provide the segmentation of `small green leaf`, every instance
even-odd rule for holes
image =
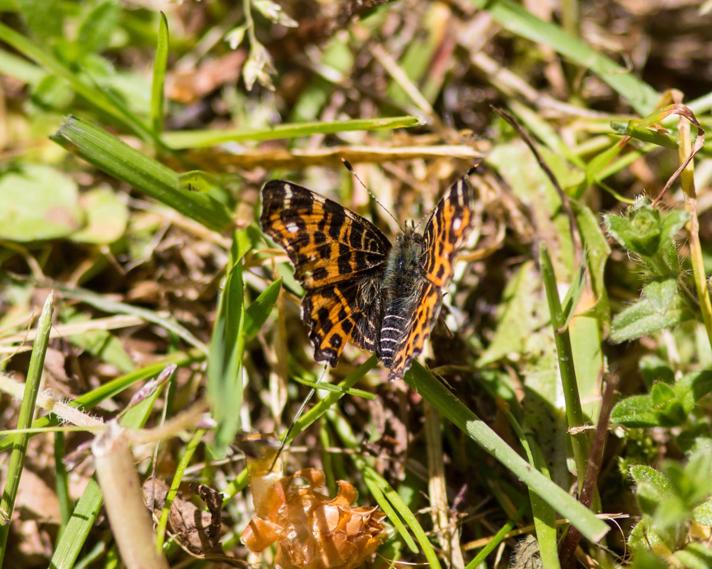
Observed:
[[[673,401],[675,397],[675,393],[672,387],[666,383],[657,383],[653,385],[650,393],[653,405],[658,408],[663,409]]]
[[[639,338],[678,324],[688,317],[684,300],[678,292],[677,282],[674,278],[659,282],[651,282],[643,288],[641,299],[614,317],[611,330],[610,339],[613,343],[618,343]]]
[[[640,198],[622,215],[608,215],[604,216],[608,232],[615,239],[627,250],[639,256],[641,261],[652,274],[660,278],[675,278],[679,272],[680,262],[676,244],[676,235],[686,222],[689,216],[684,210],[672,210],[664,212],[653,207],[647,198]]]
[[[659,210],[646,205],[631,210],[628,215],[607,215],[606,219],[608,232],[626,249],[642,256],[652,256],[657,252],[660,242],[662,227]]]
[[[108,187],[92,189],[80,196],[80,203],[84,210],[87,222],[84,228],[70,236],[71,241],[100,244],[111,244],[123,236],[127,226],[129,214],[126,204]]]
[[[101,2],[89,3],[90,8],[85,13],[82,19],[77,36],[76,44],[86,53],[97,53],[105,49],[109,44],[113,32],[119,22],[121,11],[118,3],[114,0],[102,0]]]
[[[712,499],[709,499],[693,509],[693,519],[698,523],[708,526],[712,526]]]
[[[658,413],[653,407],[649,395],[635,395],[625,398],[616,404],[611,414],[611,421],[616,424],[634,428],[643,428],[659,426],[660,422]]]
[[[81,228],[84,222],[84,215],[79,205],[77,186],[73,180],[53,168],[37,164],[24,164],[19,169],[7,171],[0,176],[0,238],[21,242],[65,237]]]
[[[630,474],[636,485],[636,495],[642,510],[647,513],[652,515],[660,503],[670,494],[671,488],[670,481],[666,475],[647,465],[635,465],[630,468]]]

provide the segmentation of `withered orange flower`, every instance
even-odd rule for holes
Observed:
[[[384,537],[383,514],[379,509],[353,506],[358,494],[352,484],[339,480],[336,497],[330,498],[326,492],[324,472],[313,468],[302,469],[290,476],[283,476],[279,463],[270,471],[276,452],[263,447],[253,456],[248,456],[248,473],[256,514],[242,533],[241,540],[252,552],[259,552],[276,543],[277,547],[276,566],[282,569],[357,569],[374,553]]]

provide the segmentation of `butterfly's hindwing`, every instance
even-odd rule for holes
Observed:
[[[423,268],[426,278],[437,287],[444,288],[452,277],[454,257],[457,251],[463,244],[471,228],[473,220],[474,198],[474,191],[467,178],[463,177],[456,182],[443,197],[437,205],[426,226],[424,234],[426,252]]]
[[[389,380],[400,379],[410,366],[413,359],[421,353],[439,312],[442,295],[441,290],[423,278],[417,300],[407,322],[400,322],[403,328],[403,332],[398,340],[397,348],[389,358],[387,364],[384,356],[383,362],[389,367]],[[384,319],[384,330],[386,321],[388,313]],[[383,346],[383,337],[381,341]]]
[[[315,349],[315,359],[335,365],[347,342],[352,341],[364,349],[375,351],[378,329],[376,323],[381,321],[380,303],[376,302],[364,303],[363,289],[378,291],[382,276],[376,272],[357,281],[337,283],[309,291],[305,295],[302,304],[302,317],[309,327],[309,338]]]

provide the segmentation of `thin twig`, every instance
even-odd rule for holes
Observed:
[[[576,220],[569,198],[559,183],[556,177],[546,162],[542,158],[531,137],[514,116],[506,110],[493,106],[492,109],[514,128],[533,154],[537,162],[555,189],[560,199],[562,208],[567,216],[569,223],[569,229],[575,254],[576,266],[580,266],[582,261],[582,245],[577,230],[578,226]]]

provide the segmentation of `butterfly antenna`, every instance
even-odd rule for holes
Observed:
[[[398,227],[402,230],[403,228],[398,220],[391,212],[378,198],[367,186],[354,170],[352,165],[347,159],[341,158],[342,162],[344,166],[354,177],[366,191],[373,200],[392,218]]]
[[[284,449],[287,443],[291,441],[290,437],[298,420],[302,415],[306,407],[316,393],[317,388],[322,382],[326,374],[328,367],[324,365],[321,373],[315,385],[310,390],[298,409],[280,444],[279,448],[274,458],[269,470],[272,471]]]

